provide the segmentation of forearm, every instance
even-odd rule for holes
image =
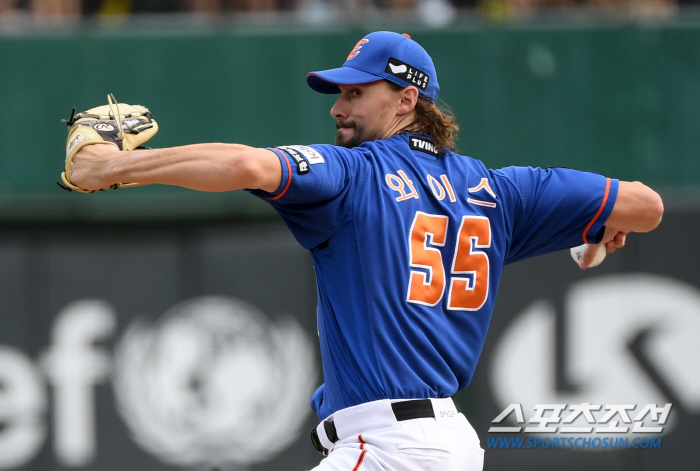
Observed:
[[[281,168],[278,160],[271,151],[235,144],[206,143],[159,149],[149,149],[119,152],[109,146],[87,146],[78,153],[73,163],[74,170],[72,180],[76,183],[96,187],[106,187],[116,182],[123,183],[160,184],[173,185],[203,191],[227,191],[245,188],[259,188],[273,192],[278,186],[281,179]]]
[[[249,150],[244,146],[229,144],[195,144],[179,147],[133,151],[120,154],[120,158],[112,160],[110,179],[121,182],[135,182],[147,184],[153,183],[179,186],[202,191],[226,191],[254,186],[255,183],[246,164],[247,160],[239,155]]]

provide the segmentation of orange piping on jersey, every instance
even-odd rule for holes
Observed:
[[[283,191],[278,195],[269,199],[270,200],[276,200],[280,198],[285,194],[289,187],[291,183],[292,176],[292,172],[290,163],[288,159],[284,153],[280,153],[277,149],[270,149],[274,152],[279,156],[284,158],[287,165],[288,171],[288,179],[285,187]]]
[[[582,236],[584,243],[588,243],[586,237],[588,232],[603,211],[606,205],[609,194],[611,183],[611,179],[607,178],[606,182],[606,186],[604,194],[603,200],[597,212],[593,218],[589,223],[585,229]]]
[[[361,443],[360,448],[362,452],[359,457],[357,462],[352,471],[358,471],[364,459],[367,452],[363,446],[367,443],[363,440],[362,435],[358,435],[358,441]]]

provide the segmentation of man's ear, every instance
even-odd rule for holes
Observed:
[[[419,94],[418,89],[414,86],[409,86],[404,88],[400,91],[400,95],[401,101],[397,110],[397,114],[404,115],[409,113],[414,110],[418,100]]]

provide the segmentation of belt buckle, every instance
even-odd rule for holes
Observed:
[[[320,454],[324,456],[328,456],[329,450],[327,449],[322,445],[318,435],[316,428],[312,429],[310,435],[311,441],[314,447]]]

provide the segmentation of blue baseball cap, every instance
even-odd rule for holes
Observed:
[[[318,92],[328,94],[340,93],[339,85],[349,85],[370,83],[384,79],[403,87],[414,85],[422,96],[435,104],[439,90],[436,71],[432,60],[426,51],[408,35],[391,32],[381,31],[369,34],[359,41],[351,51],[342,67],[323,71],[311,72],[307,75],[307,82],[311,88]]]

